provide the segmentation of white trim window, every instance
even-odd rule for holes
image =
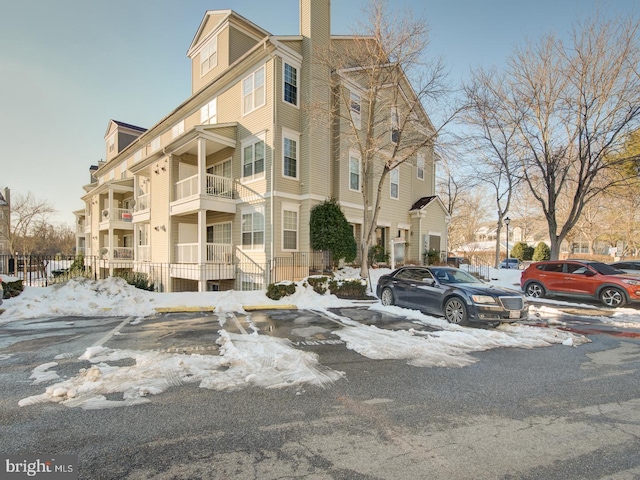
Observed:
[[[390,116],[391,120],[391,126],[390,139],[391,143],[398,144],[400,139],[399,118],[398,106],[391,106],[391,112]]]
[[[206,242],[208,243],[230,245],[232,242],[232,222],[224,222],[222,223],[216,223],[208,225],[207,226]]]
[[[425,158],[423,154],[419,153],[417,155],[417,178],[420,180],[424,180]]]
[[[182,120],[172,127],[172,138],[175,138],[184,133],[184,120]]]
[[[390,184],[390,198],[395,199],[399,199],[399,166],[389,172]]]
[[[298,68],[288,63],[284,62],[283,65],[283,100],[297,107],[298,105]]]
[[[149,148],[150,153],[152,153],[160,149],[161,145],[161,137],[159,136],[155,138],[150,142],[150,150]]]
[[[298,220],[298,211],[299,209],[297,205],[283,205],[282,210],[282,251],[294,251],[298,249],[298,229],[299,225]]]
[[[248,180],[264,177],[265,165],[265,143],[263,139],[259,138],[255,138],[252,142],[243,145],[243,155],[242,178]]]
[[[282,154],[283,170],[282,175],[287,178],[298,179],[299,177],[299,139],[300,135],[296,133],[283,129],[282,144]]]
[[[241,228],[242,240],[242,246],[243,250],[264,250],[265,225],[264,214],[261,212],[255,211],[242,214]]]
[[[350,153],[349,160],[349,190],[356,191],[361,191],[361,159],[354,153]]]
[[[265,67],[262,66],[242,80],[243,114],[247,114],[260,107],[265,104]]]
[[[213,68],[217,65],[217,47],[218,45],[217,36],[215,36],[204,46],[200,53],[200,75],[203,76]]]
[[[112,153],[115,149],[115,133],[114,133],[107,139],[108,151],[110,153]]]
[[[352,91],[350,93],[350,106],[351,118],[355,128],[359,130],[361,127],[361,99],[360,95]]]
[[[202,107],[200,113],[200,125],[213,124],[217,124],[217,98],[215,98],[207,104]]]

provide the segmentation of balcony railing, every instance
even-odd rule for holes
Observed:
[[[132,209],[116,208],[112,209],[104,209],[102,212],[102,221],[109,220],[113,221],[132,222]]]
[[[229,244],[224,244],[206,243],[206,263],[223,263],[228,264],[232,263],[232,252],[233,246]],[[176,263],[198,263],[198,243],[186,243],[184,244],[176,244],[175,259]]]
[[[113,247],[113,260],[133,260],[133,254],[134,252],[132,247]]]
[[[148,245],[140,245],[137,247],[136,254],[136,260],[139,261],[145,262],[149,262],[151,258],[150,255],[150,246]]]
[[[147,210],[149,209],[150,201],[150,194],[146,193],[148,194],[139,195],[136,200],[136,203],[137,211],[142,211]]]
[[[233,179],[211,174],[206,174],[206,190],[204,194],[211,196],[226,198],[233,198]],[[178,200],[189,197],[198,193],[199,175],[194,175],[175,183],[175,200]]]

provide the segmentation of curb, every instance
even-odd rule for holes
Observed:
[[[191,306],[192,307],[186,306],[177,306],[175,307],[159,307],[154,309],[156,313],[168,313],[191,312],[214,312],[216,308],[215,306],[200,307],[196,306],[197,307]]]
[[[259,305],[247,306],[243,306],[243,309],[246,311],[273,310],[297,310],[298,307],[295,305],[288,305]]]

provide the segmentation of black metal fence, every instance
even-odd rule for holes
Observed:
[[[179,264],[107,260],[97,256],[27,255],[13,256],[0,254],[0,275],[16,277],[22,280],[24,286],[47,286],[63,282],[75,277],[84,277],[96,280],[117,276],[125,278],[128,282],[138,287],[159,292],[171,291],[175,292],[186,291],[258,290],[266,288],[268,284],[283,281],[298,281],[310,275],[326,274],[332,271],[332,260],[329,252],[295,252],[290,255],[278,257],[264,263],[253,262],[247,258],[229,263]]]

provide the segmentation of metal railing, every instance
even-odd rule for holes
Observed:
[[[252,261],[246,257],[238,256],[232,245],[207,244],[207,263],[153,263],[136,258],[133,262],[133,247],[119,247],[113,250],[114,259],[97,256],[31,255],[10,256],[0,254],[0,273],[5,277],[16,277],[22,281],[23,285],[44,287],[78,277],[84,277],[96,280],[112,277],[124,277],[130,283],[160,292],[169,291],[199,291],[205,283],[207,290],[264,290],[269,283],[284,281],[298,281],[311,275],[330,275],[332,271],[331,255],[327,252],[297,252],[262,263]],[[144,246],[137,246],[136,253],[144,252]]]

